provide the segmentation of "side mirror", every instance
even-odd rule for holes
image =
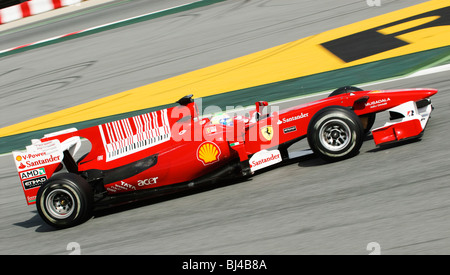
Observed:
[[[264,107],[267,106],[268,106],[268,102],[264,101],[257,101],[259,102],[255,102],[256,108],[256,119],[258,122],[261,116],[261,113]]]
[[[259,102],[255,102],[256,108],[256,112],[260,114],[261,114],[262,110],[265,106],[268,106],[268,102],[264,101],[257,101]]]
[[[177,101],[176,103],[181,104],[179,105],[187,106],[189,104],[194,102],[192,98],[194,96],[191,94],[186,96],[185,96]]]

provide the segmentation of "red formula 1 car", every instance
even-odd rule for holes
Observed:
[[[430,98],[437,90],[429,89],[385,90],[366,91],[353,87],[342,87],[326,98],[284,110],[264,112],[267,102],[256,102],[256,108],[244,116],[229,117],[224,115],[200,119],[196,103],[190,95],[180,99],[178,106],[80,130],[72,129],[46,135],[41,140],[32,140],[32,145],[26,147],[26,151],[14,151],[13,155],[28,205],[36,203],[38,212],[44,221],[57,228],[65,228],[79,224],[90,217],[94,208],[103,203],[116,200],[131,201],[142,196],[196,186],[202,183],[226,179],[252,176],[255,171],[273,165],[289,158],[288,147],[305,137],[316,155],[328,161],[338,161],[354,156],[358,153],[364,138],[372,128],[377,112],[390,111],[392,121],[380,128],[372,130],[373,138],[377,146],[420,136],[423,132],[433,109]],[[91,142],[91,151],[76,161],[73,157],[81,145],[81,137]]]

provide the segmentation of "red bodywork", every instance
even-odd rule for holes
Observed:
[[[317,112],[328,106],[341,106],[351,108],[358,116],[385,111],[408,102],[417,102],[428,98],[437,93],[435,89],[410,89],[406,90],[364,91],[352,92],[330,97],[265,115],[260,114],[261,108],[268,104],[258,101],[256,109],[250,112],[249,117],[236,116],[231,126],[220,124],[212,124],[209,119],[199,119],[196,103],[191,101],[182,105],[122,120],[41,139],[41,143],[57,140],[61,143],[73,137],[86,138],[91,144],[91,151],[77,163],[68,159],[72,155],[63,153],[65,167],[71,172],[79,174],[91,181],[101,182],[106,192],[111,195],[127,192],[131,192],[194,181],[233,163],[247,163],[252,155],[265,149],[274,149],[306,137],[310,121]],[[48,165],[35,162],[25,168],[23,158],[27,158],[27,152],[15,152],[15,158],[28,203],[33,204],[32,196],[36,196],[38,186],[31,188],[24,185],[23,173],[41,168],[45,168],[45,176],[48,180],[57,169],[59,162],[52,162]],[[415,120],[400,125],[399,129],[414,129],[400,137],[396,136],[395,126],[386,127],[373,134],[376,143],[390,142],[417,135],[424,130],[418,126]],[[272,154],[267,157],[267,161],[272,161],[282,156]],[[44,152],[48,158],[54,157],[56,153]]]

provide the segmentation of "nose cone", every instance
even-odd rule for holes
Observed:
[[[425,88],[427,89],[419,89],[416,91],[417,95],[418,95],[423,99],[428,98],[438,93],[438,90],[436,89],[431,89]]]
[[[422,89],[416,89],[418,90],[414,93],[416,98],[417,96],[420,99],[424,99],[429,98],[434,95],[437,94],[438,90],[437,89],[433,89],[426,88]]]
[[[436,89],[427,89],[426,92],[427,93],[429,97],[434,95],[438,93],[438,90]]]
[[[405,98],[410,97],[411,97],[411,100],[416,101],[422,99],[428,98],[438,93],[438,90],[436,89],[424,88],[421,88],[417,89],[412,89],[402,90],[402,92],[401,92]]]
[[[432,89],[424,88],[422,89],[416,89],[416,93],[421,94],[426,97],[429,97],[434,95],[437,94],[438,90],[436,89]]]

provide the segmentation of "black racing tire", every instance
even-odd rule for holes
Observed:
[[[339,106],[330,106],[321,110],[314,115],[309,124],[307,137],[309,145],[315,154],[326,161],[331,162],[339,161],[345,159],[350,158],[358,154],[364,139],[364,129],[360,119],[353,111],[347,108]]]
[[[80,224],[91,218],[94,203],[93,201],[94,195],[92,189],[86,180],[78,175],[70,173],[63,173],[52,176],[38,191],[36,204],[38,212],[42,219],[48,224],[56,228],[61,229],[72,227]]]
[[[359,118],[364,122],[364,133],[367,135],[370,131],[373,126],[376,119],[376,115],[375,113],[371,113],[369,114],[363,115]],[[346,86],[337,89],[331,93],[328,97],[330,97],[342,94],[359,91],[364,91],[361,88],[353,86]]]
[[[346,87],[341,87],[332,92],[328,97],[330,97],[342,94],[358,91],[363,91],[363,89],[353,86],[344,86]]]

